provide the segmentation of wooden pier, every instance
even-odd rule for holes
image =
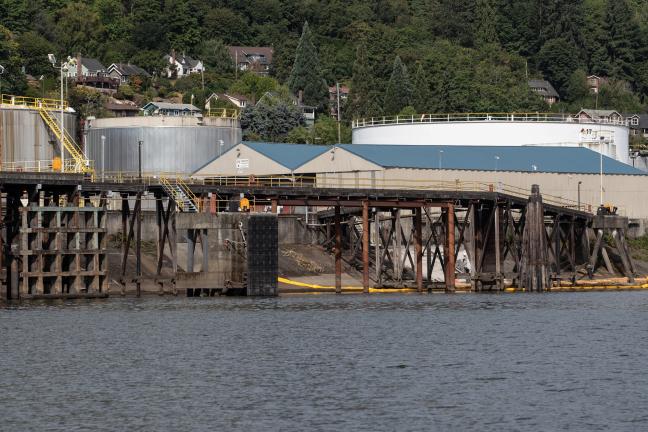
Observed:
[[[341,275],[344,261],[360,269],[365,293],[370,287],[413,286],[420,292],[440,288],[454,293],[457,278],[469,280],[474,291],[502,291],[506,284],[529,291],[544,291],[563,279],[575,280],[585,272],[591,275],[601,263],[600,254],[610,248],[601,246],[605,224],[592,227],[595,215],[575,209],[543,203],[540,189],[536,187],[524,198],[494,191],[357,189],[298,187],[234,186],[190,184],[185,186],[195,202],[191,205],[209,217],[232,208],[229,204],[245,196],[250,202],[265,203],[271,213],[276,213],[279,206],[300,206],[319,210],[315,222],[304,220],[308,228],[320,232],[323,246],[332,246],[335,263],[335,285],[337,293],[342,291]],[[94,182],[82,175],[49,173],[0,173],[3,210],[0,263],[2,282],[1,299],[17,299],[47,297],[95,297],[107,295],[106,242],[105,213],[108,199],[121,199],[122,225],[122,254],[120,275],[109,275],[121,284],[123,292],[132,283],[141,294],[142,202],[146,196],[154,197],[157,226],[157,282],[161,292],[176,292],[178,231],[176,220],[186,207],[161,184]],[[634,276],[634,268],[625,244],[626,221],[616,220],[612,234],[617,243],[616,251],[624,264],[623,272],[630,281]],[[197,243],[207,252],[208,225],[184,226],[189,238],[188,268],[193,270],[193,252]],[[162,276],[166,247],[171,261],[170,278]],[[597,228],[594,245],[590,245],[587,232]],[[434,270],[441,266],[443,280],[434,280]],[[133,255],[136,262],[134,274],[129,274],[129,262]],[[209,265],[203,262],[202,270],[209,273]]]

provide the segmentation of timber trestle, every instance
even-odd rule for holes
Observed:
[[[106,297],[108,281],[114,281],[124,294],[129,284],[134,284],[136,293],[141,295],[143,279],[142,246],[156,255],[155,266],[147,271],[150,281],[157,285],[159,293],[177,293],[178,261],[178,243],[187,243],[187,272],[192,274],[195,245],[201,242],[204,276],[210,278],[208,229],[214,229],[210,221],[219,213],[235,210],[233,203],[245,196],[252,210],[277,213],[280,207],[308,207],[305,225],[319,233],[321,244],[331,250],[335,264],[335,289],[341,293],[343,267],[357,270],[366,293],[372,287],[413,287],[422,292],[438,289],[453,292],[460,285],[476,291],[502,291],[506,286],[531,291],[544,291],[564,280],[574,280],[593,275],[602,263],[613,273],[618,269],[631,280],[636,273],[625,240],[627,220],[597,219],[590,213],[544,203],[537,185],[526,198],[491,191],[457,191],[317,188],[307,187],[230,186],[187,184],[201,214],[183,219],[180,231],[175,227],[180,209],[161,184],[121,183],[99,183],[79,174],[31,173],[0,173],[2,229],[0,239],[1,299],[88,297]],[[107,200],[120,201],[121,226],[116,245],[121,250],[118,274],[109,275],[106,256],[108,235],[106,225]],[[157,234],[154,246],[142,243],[142,219],[154,211]],[[201,221],[199,226],[190,225],[192,220]]]

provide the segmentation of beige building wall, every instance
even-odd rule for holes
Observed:
[[[581,182],[581,206],[585,210],[595,211],[600,201],[600,176],[596,174],[571,174],[456,170],[437,170],[394,168],[388,168],[381,171],[322,173],[317,174],[317,185],[323,187],[340,187],[400,189],[461,190],[493,190],[515,195],[526,196],[530,193],[531,185],[539,183],[545,202],[550,203],[577,207],[578,191],[578,183]],[[603,175],[603,201],[618,206],[620,214],[633,218],[648,218],[648,175]]]
[[[383,168],[340,147],[332,147],[327,151],[295,169],[295,173],[303,174],[326,172],[335,173],[339,172],[374,171],[381,171]]]
[[[192,176],[196,178],[204,178],[226,176],[247,177],[251,175],[259,176],[292,174],[289,169],[260,153],[250,148],[243,144],[239,144],[205,166],[196,171]]]

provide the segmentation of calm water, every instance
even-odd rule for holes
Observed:
[[[517,430],[648,431],[648,292],[597,293],[528,295],[327,295],[291,296],[274,299],[185,299],[181,298],[123,299],[0,309],[0,430],[13,431],[334,431]]]

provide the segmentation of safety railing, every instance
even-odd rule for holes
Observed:
[[[75,142],[73,137],[69,134],[65,128],[61,129],[60,125],[51,115],[49,110],[42,108],[38,111],[45,122],[56,138],[62,142],[65,149],[71,156],[74,162],[74,167],[68,172],[90,173],[92,174],[94,170],[90,161],[85,156],[80,148]]]
[[[211,117],[231,119],[235,120],[240,118],[240,111],[236,109],[218,108],[214,109],[209,109],[205,115],[207,117]]]
[[[56,99],[39,98],[2,94],[0,97],[0,104],[19,108],[53,110],[61,110],[62,107],[65,110],[69,108],[68,104],[64,100],[61,105],[61,101]]]
[[[423,114],[396,116],[383,116],[358,119],[352,121],[352,128],[358,128],[385,125],[391,125],[429,123],[470,122],[554,122],[595,124],[605,124],[623,126],[627,126],[627,120],[622,118],[618,119],[614,118],[582,118],[577,115],[561,113],[449,113],[445,114]]]

